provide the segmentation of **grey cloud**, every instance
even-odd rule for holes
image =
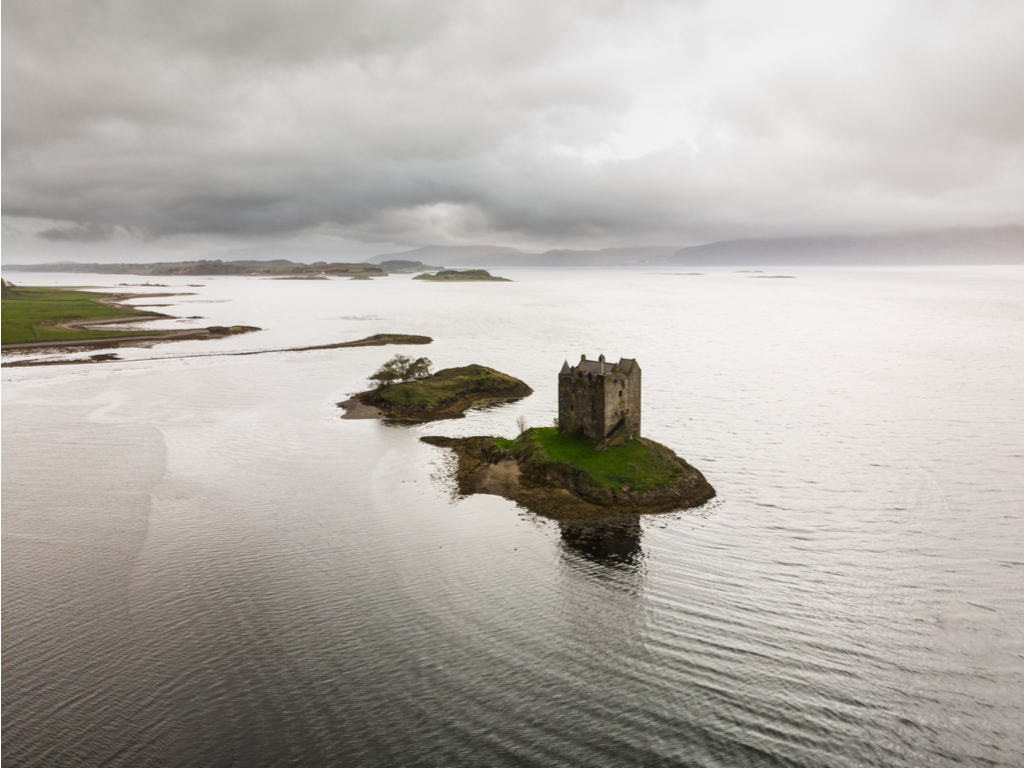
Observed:
[[[74,242],[87,243],[108,240],[114,236],[115,230],[113,226],[100,223],[91,222],[69,227],[52,228],[41,231],[38,235],[41,239],[59,242]]]
[[[4,159],[4,215],[100,224],[52,228],[38,235],[50,240],[88,239],[96,227],[116,225],[152,237],[195,235],[258,238],[330,227],[353,238],[410,242],[559,242],[597,246],[628,242],[696,242],[725,238],[1004,224],[1024,220],[1024,8],[1018,4],[871,3],[829,8],[830,4],[712,0],[700,3],[495,2],[286,2],[274,0],[181,2],[18,0],[4,5]]]

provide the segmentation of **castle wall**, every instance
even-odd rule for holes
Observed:
[[[606,424],[606,414],[604,384],[600,377],[587,378],[585,374],[581,376],[574,372],[570,375],[559,375],[559,431],[567,433],[580,433],[598,441],[603,438]]]
[[[603,420],[604,428],[600,439],[606,437],[619,423],[623,418],[625,410],[626,394],[625,395],[626,379],[622,376],[609,375],[604,378],[604,407]]]
[[[614,443],[640,436],[641,417],[640,367],[633,362],[628,376],[616,370],[603,374],[586,374],[574,367],[559,374],[559,432],[581,434],[601,442],[622,423],[614,436]]]
[[[632,437],[639,437],[641,433],[641,372],[638,365],[634,363],[630,376],[625,405],[626,411],[626,431]]]

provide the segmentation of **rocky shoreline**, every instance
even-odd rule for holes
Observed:
[[[263,330],[250,326],[212,326],[206,328],[166,331],[127,337],[101,338],[92,338],[11,344],[3,345],[2,350],[4,354],[41,352],[45,351],[62,353],[93,349],[101,349],[128,346],[145,348],[163,342],[215,339]],[[56,361],[27,361],[5,362],[3,366],[22,366],[60,363]],[[136,322],[140,320],[161,318],[134,318],[115,322]],[[66,327],[74,327],[69,322]],[[76,327],[82,327],[84,322]]]
[[[564,472],[549,464],[541,468],[516,458],[512,451],[497,445],[495,437],[483,436],[460,438],[425,436],[420,438],[424,443],[453,450],[458,461],[454,476],[458,492],[463,495],[486,494],[502,496],[535,513],[558,520],[588,519],[640,514],[662,513],[701,506],[715,497],[716,492],[699,471],[679,459],[688,471],[675,482],[641,492],[624,488],[617,490],[589,483],[577,473]]]
[[[448,399],[433,407],[413,405],[397,408],[392,406],[381,399],[377,390],[371,390],[353,395],[350,399],[336,404],[346,411],[341,418],[348,419],[361,419],[374,418],[401,421],[419,422],[462,417],[469,408],[512,401],[530,395],[533,390],[524,385],[525,389],[516,388],[503,392],[472,392]]]

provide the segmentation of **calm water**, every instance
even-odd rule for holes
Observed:
[[[253,324],[268,330],[238,338],[121,351],[126,363],[3,370],[3,758],[11,766],[357,765],[362,766],[1021,766],[1024,734],[1024,268],[785,271],[797,279],[756,279],[726,270],[691,278],[632,270],[504,270],[514,284],[429,285],[398,276],[372,282],[166,279],[174,286],[203,283],[163,312],[206,318],[163,325]],[[514,434],[517,416],[545,426],[555,417],[556,371],[582,353],[637,357],[644,369],[644,431],[704,470],[720,497],[700,510],[587,526],[558,526],[494,497],[454,498],[443,477],[451,458],[416,439],[420,434]],[[438,368],[477,362],[520,376],[537,391],[528,399],[449,422],[409,428],[340,419],[334,403],[363,388],[365,376],[398,350],[428,355]],[[350,349],[251,356],[175,357],[339,342],[379,332],[426,333],[437,339],[431,347]],[[81,284],[84,277],[8,274],[18,283]],[[98,285],[146,280],[87,276]]]

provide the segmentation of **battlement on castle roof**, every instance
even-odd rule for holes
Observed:
[[[600,355],[598,360],[588,360],[584,355],[576,366],[570,367],[567,361],[565,361],[559,375],[570,375],[574,373],[581,373],[601,376],[614,373],[619,373],[628,376],[636,363],[635,359],[622,358],[616,363],[607,362],[604,355]]]

